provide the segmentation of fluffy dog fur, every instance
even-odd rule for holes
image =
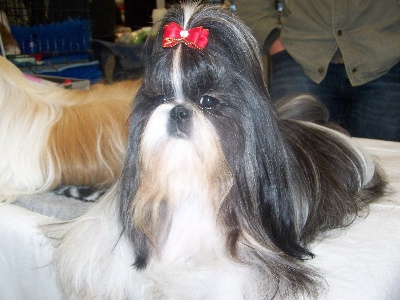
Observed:
[[[31,194],[52,189],[61,184],[86,185],[102,188],[111,186],[120,172],[126,148],[127,132],[127,121],[131,108],[131,104],[139,86],[139,82],[127,81],[108,86],[101,84],[95,85],[89,90],[67,90],[59,87],[42,84],[27,79],[18,68],[0,56],[0,200],[10,202],[17,196],[23,194]]]
[[[303,113],[290,114],[292,101],[280,107],[286,117],[278,118],[267,93],[257,45],[248,28],[229,13],[217,7],[191,4],[171,8],[161,22],[161,30],[148,41],[145,54],[146,69],[142,85],[137,95],[131,117],[127,154],[120,180],[91,211],[72,222],[46,226],[46,234],[55,241],[54,264],[64,296],[68,299],[162,299],[292,299],[317,298],[323,281],[314,270],[308,268],[302,260],[310,256],[309,244],[329,229],[348,225],[360,211],[383,192],[384,182],[372,160],[348,137],[331,129],[312,123],[284,118],[304,118]],[[176,22],[186,29],[202,26],[210,31],[208,46],[203,50],[192,49],[181,43],[171,48],[161,48],[162,28],[171,22]],[[326,116],[316,118],[312,113],[305,118],[324,122]]]

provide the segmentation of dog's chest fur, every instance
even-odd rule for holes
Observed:
[[[180,201],[174,210],[167,239],[159,253],[154,255],[146,269],[142,272],[144,281],[141,288],[143,292],[142,296],[148,299],[244,299],[245,281],[250,271],[248,267],[232,261],[227,255],[225,247],[225,242],[216,221],[215,212],[204,205],[204,201],[194,198],[188,198]]]
[[[215,213],[200,200],[190,196],[191,197],[180,201],[178,205],[174,208],[171,223],[169,227],[168,237],[161,251],[161,257],[163,261],[179,264],[179,261],[186,263],[190,261],[196,261],[198,257],[205,258],[213,260],[215,256],[220,256],[224,251],[224,242],[217,224]]]

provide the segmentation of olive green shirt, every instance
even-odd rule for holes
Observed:
[[[252,30],[262,49],[266,53],[275,38],[280,37],[282,43],[288,52],[303,68],[306,75],[317,83],[321,82],[325,76],[329,63],[336,52],[340,49],[349,79],[353,86],[361,85],[382,76],[400,61],[400,0],[282,0],[283,10],[279,17],[276,9],[274,0],[236,0],[236,6],[238,15]]]

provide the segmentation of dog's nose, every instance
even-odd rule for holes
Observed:
[[[191,120],[192,114],[192,110],[182,105],[178,105],[171,109],[169,116],[170,120],[168,124],[168,131],[169,135],[178,138],[182,138],[186,139],[190,137],[192,124]]]
[[[170,118],[177,121],[181,121],[189,119],[191,115],[191,111],[187,108],[181,105],[176,105],[170,112]]]

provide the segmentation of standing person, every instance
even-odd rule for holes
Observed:
[[[275,0],[236,0],[237,14],[252,30],[264,54],[270,55],[270,91],[273,101],[294,93],[312,93],[325,103],[330,112],[332,120],[338,122],[354,136],[387,140],[400,141],[400,2],[396,0],[282,0],[282,10],[278,13]]]

